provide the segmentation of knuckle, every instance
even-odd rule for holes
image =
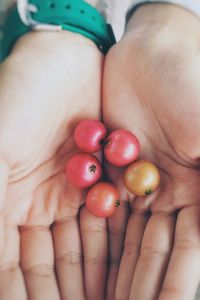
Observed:
[[[187,252],[190,251],[197,252],[195,251],[200,252],[200,244],[196,243],[191,240],[187,239],[180,239],[176,240],[174,244],[176,250],[177,249],[179,251],[183,251]]]
[[[38,226],[21,226],[20,229],[20,233],[25,234],[23,233],[33,234],[31,233],[44,232],[48,232],[46,233],[50,232],[49,227],[41,225],[36,225]]]
[[[167,285],[169,286],[163,286],[162,290],[159,296],[159,299],[176,299],[178,295],[179,300],[180,298],[181,300],[182,291],[177,289],[175,286],[171,286]]]
[[[52,264],[42,263],[41,264],[37,264],[27,268],[23,268],[23,272],[27,275],[33,275],[43,277],[51,277],[54,273],[54,266]]]
[[[107,231],[106,226],[102,224],[96,224],[96,225],[85,227],[82,231],[82,233],[88,235],[86,234],[102,233],[106,233]]]
[[[100,258],[96,257],[89,257],[91,258],[86,258],[85,261],[86,264],[92,266],[98,265],[102,266],[106,266],[107,264],[107,259]]]
[[[0,272],[9,272],[13,273],[17,271],[19,269],[19,265],[18,261],[8,261],[10,262],[2,263],[0,265]]]
[[[62,218],[57,220],[52,224],[52,228],[54,229],[56,227],[60,225],[63,225],[73,223],[77,221],[77,216],[75,215],[69,215],[71,216],[66,216]]]
[[[140,253],[140,246],[135,244],[135,242],[133,241],[126,241],[124,247],[123,255],[128,256],[134,256],[138,257]]]
[[[147,262],[152,261],[155,257],[156,259],[158,258],[162,260],[167,258],[170,254],[170,250],[169,249],[165,249],[165,250],[157,248],[151,247],[142,247],[140,252],[140,256],[139,259],[144,262]]]
[[[72,265],[81,264],[82,262],[82,253],[78,252],[68,251],[66,252],[62,255],[56,258],[56,264],[67,265],[67,266]]]

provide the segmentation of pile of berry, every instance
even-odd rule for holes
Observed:
[[[98,217],[110,217],[115,211],[120,204],[119,198],[119,194],[115,186],[107,182],[98,182],[102,176],[102,167],[100,161],[92,154],[100,151],[103,147],[105,159],[111,164],[118,167],[128,166],[124,174],[124,184],[129,191],[136,196],[143,196],[148,195],[155,191],[159,185],[160,181],[160,176],[157,167],[150,162],[145,160],[137,160],[140,152],[140,144],[136,136],[127,130],[119,129],[112,132],[108,135],[105,125],[99,121],[93,120],[83,120],[75,127],[74,138],[75,142],[78,148],[84,152],[73,156],[67,163],[66,170],[67,178],[71,183],[80,188],[88,188],[92,186],[87,195],[86,200],[86,207],[92,214]]]

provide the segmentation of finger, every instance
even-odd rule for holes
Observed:
[[[19,234],[18,228],[15,226],[5,226],[5,242],[3,248],[2,254],[0,256],[0,300],[6,300],[10,299],[15,300],[27,300],[26,290],[22,273],[19,264],[20,249]]]
[[[120,263],[123,250],[124,241],[125,237],[125,233],[128,220],[129,210],[129,203],[126,201],[121,201],[121,205],[120,206],[112,217],[108,219],[109,244],[109,268],[108,272],[107,289],[107,299],[111,300],[114,299],[117,279],[119,268]]]
[[[60,299],[59,293],[54,270],[54,261],[53,244],[52,239],[51,232],[49,228],[44,226],[27,226],[20,229],[21,245],[21,267],[23,272],[27,290],[29,300],[42,300],[46,299],[51,300],[55,300]]]
[[[136,212],[134,210],[129,219],[126,234],[123,253],[120,265],[119,272],[116,289],[115,298],[117,300],[125,300],[129,299],[129,295],[131,287],[134,272],[135,268],[139,255],[145,227],[149,217],[149,214],[141,212]]]
[[[130,299],[144,300],[150,300],[157,299],[163,280],[166,270],[170,254],[173,241],[175,223],[176,217],[171,215],[160,213],[156,213],[150,217],[145,230],[140,253],[136,267],[131,289],[130,295]]]
[[[169,265],[164,283],[158,300],[166,300],[170,299],[177,300],[193,300],[195,296],[197,289],[200,277],[200,207],[195,206],[187,208],[181,210],[178,215],[175,236],[175,241],[173,251],[170,260]]]
[[[78,300],[85,299],[84,293],[82,259],[82,252],[78,221],[76,216],[68,216],[56,222],[52,229],[53,231],[54,246],[56,261],[56,268],[60,291],[62,299],[72,300],[76,299]]]
[[[97,218],[91,215],[85,207],[81,211],[80,218],[81,238],[82,238],[84,261],[84,275],[86,292],[87,300],[94,300],[92,299],[100,300],[105,299],[105,287],[107,271],[108,246],[107,243],[107,226],[106,219],[101,218]]]

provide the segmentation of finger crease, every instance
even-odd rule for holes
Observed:
[[[16,261],[10,261],[3,264],[0,264],[0,272],[6,272],[4,271],[9,272],[13,272],[13,273],[17,271],[19,268],[19,263]]]
[[[98,225],[100,226],[90,227],[83,228],[85,229],[80,231],[82,231],[82,234],[86,234],[101,233],[106,233],[107,231],[106,227],[104,226]]]
[[[82,262],[82,253],[76,252],[76,253],[72,251],[69,251],[65,253],[61,256],[56,258],[56,264],[72,265],[81,264]]]
[[[128,256],[134,256],[138,257],[140,253],[140,246],[136,245],[135,245],[133,241],[127,241],[125,244],[124,248],[123,255]]]
[[[84,263],[90,265],[102,265],[100,266],[104,265],[107,265],[107,259],[102,259],[94,257],[95,258],[86,258],[84,259]]]
[[[31,275],[34,275],[42,277],[51,277],[54,273],[54,266],[50,264],[39,264],[32,266],[28,268],[23,268],[23,273]]]
[[[176,250],[185,251],[195,251],[200,252],[200,244],[187,239],[180,239],[178,240],[179,239],[175,240],[174,247]]]
[[[40,225],[38,226],[24,226],[20,227],[20,232],[22,233],[26,232],[30,233],[39,232],[50,232],[50,231],[49,227]]]
[[[58,227],[59,225],[63,225],[76,222],[77,221],[77,217],[76,215],[72,215],[70,216],[65,216],[64,218],[57,220],[52,224],[52,228],[54,229],[54,227]]]
[[[150,261],[154,258],[152,257],[161,257],[159,258],[164,259],[169,256],[171,252],[170,249],[165,250],[157,249],[149,247],[147,248],[142,248],[140,252],[140,256],[139,259],[143,261]]]

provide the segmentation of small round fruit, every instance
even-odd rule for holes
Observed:
[[[86,206],[92,215],[103,218],[109,217],[114,214],[114,213],[116,209],[120,204],[118,191],[117,190],[112,184],[104,182],[99,182],[101,183],[98,183],[90,189],[87,195],[86,200]]]
[[[132,193],[137,196],[142,196],[149,195],[155,191],[158,187],[160,182],[160,175],[158,170],[156,166],[150,162],[144,160],[140,160],[130,165],[125,172],[124,177],[124,182],[127,189]]]
[[[105,156],[107,160],[108,161],[112,164],[119,167],[125,166],[131,163],[137,159],[139,155],[140,149],[140,145],[138,140],[136,136],[132,133],[126,130],[120,129],[114,131],[110,134],[106,140],[106,145],[104,151]]]
[[[76,126],[74,134],[74,139],[76,144],[79,148],[80,149],[86,152],[93,153],[98,151],[102,148],[102,144],[104,139],[106,136],[107,132],[106,128],[102,122],[95,120],[89,120],[87,119],[82,121]]]
[[[81,154],[74,155],[68,162],[66,168],[66,174],[69,181],[74,185],[80,188],[87,188],[91,186],[97,182],[100,178],[102,173],[102,170],[101,165],[98,159],[94,156],[90,154],[85,153],[81,153]]]

